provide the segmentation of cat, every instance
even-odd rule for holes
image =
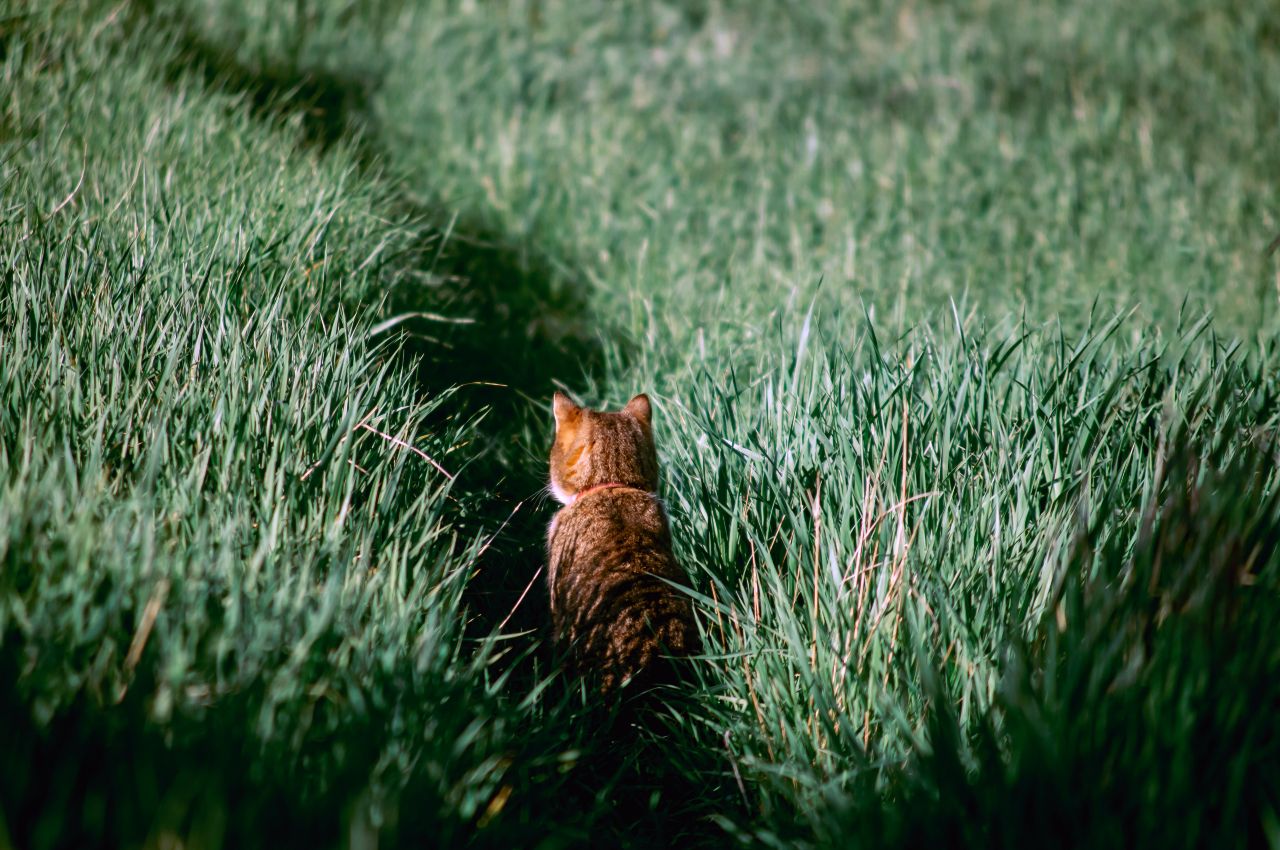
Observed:
[[[688,577],[674,556],[669,521],[658,495],[658,463],[652,431],[652,408],[647,395],[637,395],[618,413],[586,410],[558,391],[552,400],[556,432],[550,455],[550,491],[564,506],[554,516],[548,530],[548,583],[553,637],[573,672],[596,681],[603,695],[611,695],[628,682],[639,690],[671,681],[675,670],[672,659],[701,653],[700,638],[689,599],[669,582],[688,586]]]

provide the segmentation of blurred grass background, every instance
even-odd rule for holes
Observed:
[[[878,846],[1280,846],[1280,686],[1276,334],[1280,265],[1264,251],[1280,227],[1274,189],[1280,154],[1280,22],[1267,2],[878,4],[469,2],[196,0],[8,2],[0,6],[0,694],[7,737],[0,774],[0,846]],[[654,395],[666,498],[709,650],[686,693],[626,735],[555,669],[540,639],[547,399],[556,385],[601,404]]]

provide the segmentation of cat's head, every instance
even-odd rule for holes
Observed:
[[[550,456],[551,490],[556,499],[570,505],[579,492],[598,485],[615,483],[655,492],[658,484],[658,466],[651,425],[651,405],[646,394],[636,395],[621,411],[614,413],[595,411],[579,406],[563,393],[556,392],[553,399],[556,433]]]

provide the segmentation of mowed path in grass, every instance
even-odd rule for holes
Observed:
[[[11,683],[0,708],[17,737],[0,772],[0,835],[20,846],[180,841],[195,846],[422,844],[849,845],[1113,843],[1185,846],[1261,839],[1280,798],[1273,762],[1279,659],[1268,626],[1276,617],[1276,262],[1263,253],[1280,225],[1269,181],[1279,171],[1280,33],[1266,3],[951,7],[690,3],[621,11],[603,3],[76,2],[0,8],[0,276],[0,666]],[[538,637],[547,398],[560,385],[597,404],[654,395],[667,501],[710,651],[689,691],[620,746],[592,701],[554,675]]]

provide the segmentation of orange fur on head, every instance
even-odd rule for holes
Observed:
[[[619,413],[609,413],[590,410],[578,405],[565,394],[556,392],[553,398],[553,412],[556,424],[556,432],[550,459],[550,488],[556,499],[569,505],[578,492],[604,483],[616,483],[652,492],[657,490],[657,457],[652,435],[652,407],[645,394],[636,395]]]

